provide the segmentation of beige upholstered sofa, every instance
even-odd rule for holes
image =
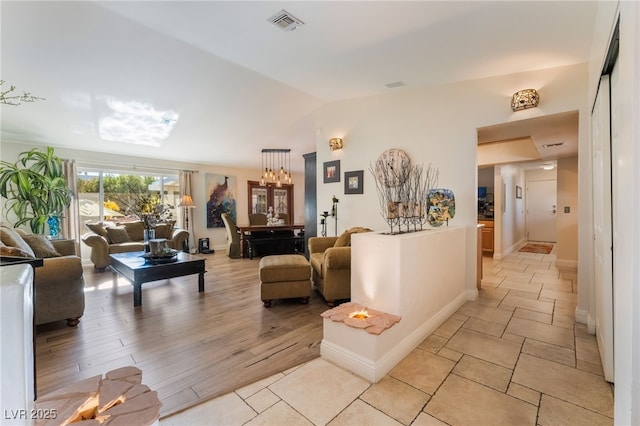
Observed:
[[[312,280],[313,284],[322,295],[330,307],[334,306],[338,300],[350,299],[351,255],[350,239],[352,233],[369,232],[372,230],[366,228],[356,227],[348,230],[338,237],[311,237],[308,242],[309,250],[309,258],[312,269]]]
[[[84,294],[84,282],[81,258],[76,255],[76,242],[71,240],[47,240],[45,236],[27,234],[22,231],[2,226],[0,230],[2,256],[16,256],[38,258],[43,258],[43,266],[35,268],[34,293],[35,304],[34,309],[36,325],[62,320],[66,320],[69,326],[76,326],[84,312],[85,303]]]
[[[140,251],[144,251],[144,227],[143,222],[139,221],[112,224],[114,223],[105,222],[85,225],[92,231],[82,235],[82,242],[91,248],[91,253],[90,258],[97,270],[104,271],[106,267],[110,265],[110,254],[127,252]],[[155,238],[166,238],[169,246],[174,249],[181,250],[184,243],[189,237],[188,231],[181,229],[174,229],[172,223],[161,223],[156,226],[155,231]]]

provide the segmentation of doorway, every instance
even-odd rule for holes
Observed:
[[[556,224],[557,212],[557,180],[532,180],[527,182],[526,209],[526,226],[527,230],[526,234],[529,241],[544,242],[550,242],[555,243],[557,240]]]
[[[528,223],[526,207],[538,207],[530,203],[537,197],[527,191],[528,181],[557,179],[557,186],[552,193],[556,194],[556,200],[551,200],[544,213],[552,212],[555,204],[557,227],[555,234],[538,236],[536,229],[529,238],[544,241],[555,241],[558,261],[571,268],[578,263],[578,185],[577,181],[579,126],[579,111],[575,110],[560,113],[509,122],[478,128],[478,146],[505,141],[519,140],[526,145],[534,144],[537,154],[534,159],[520,155],[505,156],[485,164],[478,159],[478,172],[485,167],[493,166],[508,170],[496,177],[495,220],[495,247],[494,258],[499,259],[520,248],[527,239]],[[556,226],[548,224],[547,228],[553,231]],[[556,166],[550,171],[546,166]],[[522,199],[515,192],[521,191]],[[498,194],[503,188],[505,193]]]

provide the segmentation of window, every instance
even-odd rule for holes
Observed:
[[[78,193],[81,233],[85,232],[84,223],[104,221],[123,222],[140,220],[142,215],[149,213],[156,213],[164,220],[178,220],[180,212],[176,207],[180,200],[178,175],[146,174],[131,174],[92,169],[84,169],[78,168]]]

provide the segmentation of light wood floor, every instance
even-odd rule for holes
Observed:
[[[143,370],[143,383],[158,392],[162,404],[161,415],[168,414],[228,392],[319,356],[322,328],[321,313],[328,309],[321,296],[314,292],[307,306],[296,300],[275,301],[271,308],[264,308],[259,296],[258,259],[230,259],[222,252],[206,255],[205,293],[197,293],[197,275],[143,284],[142,307],[133,308],[132,286],[120,277],[115,285],[111,271],[96,273],[92,267],[85,268],[86,294],[85,314],[77,328],[66,327],[64,322],[39,326],[36,334],[37,394],[43,395],[69,383],[104,373],[121,366],[134,365]]]

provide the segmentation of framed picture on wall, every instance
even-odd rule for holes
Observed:
[[[363,194],[363,178],[364,174],[363,169],[359,171],[353,171],[345,172],[344,193],[347,194]]]
[[[324,177],[323,182],[326,183],[340,182],[340,160],[336,160],[334,161],[324,162],[323,167],[323,175]]]
[[[522,199],[522,187],[518,186],[516,186],[516,198],[518,199]]]

